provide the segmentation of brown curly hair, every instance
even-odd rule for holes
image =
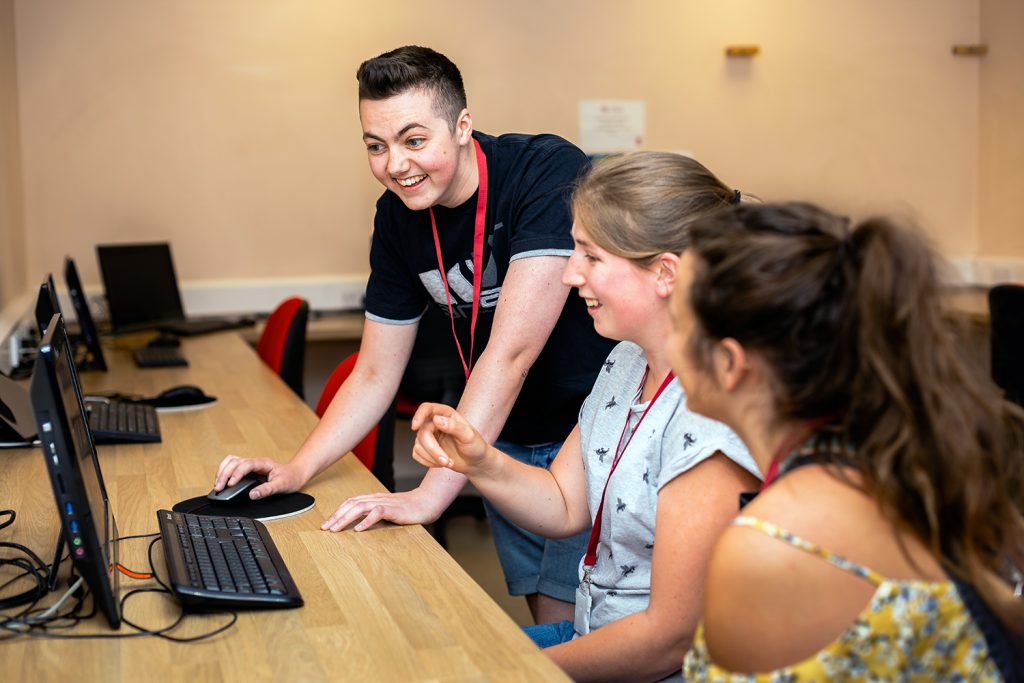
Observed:
[[[1006,599],[1005,585],[1012,567],[1024,567],[1024,411],[1004,399],[986,372],[968,360],[955,316],[946,308],[937,257],[918,232],[883,218],[868,219],[851,228],[848,221],[807,203],[741,205],[707,216],[690,227],[696,269],[689,297],[697,322],[691,354],[702,363],[712,340],[732,338],[762,356],[770,367],[775,408],[783,419],[808,420],[831,415],[853,449],[844,462],[860,473],[866,493],[875,499],[887,520],[919,537],[950,573],[971,583],[1008,624],[1019,630],[1024,622],[1024,602]]]

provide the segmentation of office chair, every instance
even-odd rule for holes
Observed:
[[[990,289],[988,297],[990,318],[991,360],[992,378],[1004,390],[1007,399],[1024,407],[1024,285],[1010,284],[999,284]]]
[[[285,382],[301,399],[304,395],[303,382],[306,329],[309,311],[309,305],[303,298],[292,297],[281,302],[269,316],[257,344],[257,352],[263,361],[282,378]]]
[[[416,339],[408,365],[401,381],[396,402],[396,415],[409,420],[422,402],[436,402],[456,407],[465,386],[464,370],[453,349],[450,322],[446,316],[431,305],[420,320]],[[478,520],[483,520],[486,516],[480,496],[474,492],[460,494],[433,524],[428,526],[428,530],[442,547],[447,548],[446,528],[449,520],[458,515],[470,515]]]
[[[393,462],[395,403],[393,403],[378,423],[353,449],[353,454],[390,492],[395,490]],[[320,395],[315,411],[318,417],[322,418],[337,391],[351,373],[358,357],[358,353],[352,353],[339,364],[328,379],[326,384]]]

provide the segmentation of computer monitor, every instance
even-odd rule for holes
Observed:
[[[52,274],[48,274],[41,284],[36,304],[35,313],[35,317],[40,337],[44,335],[47,330],[47,326],[54,315],[62,313],[61,312]]]
[[[94,321],[88,306],[88,302],[81,284],[76,265],[70,257],[66,257],[64,267],[64,278],[73,305],[75,309],[80,330],[81,338],[86,347],[86,354],[81,367],[91,369],[106,371],[107,367]]]
[[[42,340],[30,388],[30,393],[39,435],[64,536],[75,568],[85,581],[97,604],[113,628],[120,627],[119,576],[117,569],[116,526],[89,428],[70,347],[62,319],[56,314],[48,324]]]
[[[97,245],[97,255],[109,309],[112,327],[118,331],[152,328],[163,322],[184,320],[184,314],[169,244],[163,243]]]

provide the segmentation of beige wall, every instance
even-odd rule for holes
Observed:
[[[102,241],[170,239],[182,280],[364,274],[373,202],[380,190],[366,168],[356,112],[354,70],[362,59],[407,42],[425,43],[446,53],[462,67],[477,127],[487,132],[550,131],[577,139],[577,100],[595,98],[644,99],[648,105],[647,147],[692,152],[731,184],[767,198],[805,198],[848,212],[895,211],[918,218],[947,255],[970,256],[978,251],[979,60],[952,57],[949,46],[979,39],[979,0],[777,0],[688,0],[576,0],[503,3],[436,0],[423,12],[406,3],[344,3],[333,0],[253,3],[249,0],[92,0],[86,4],[16,1],[29,281],[58,266],[65,252],[78,258],[85,282],[98,282],[92,246]],[[1024,245],[1003,233],[985,230],[984,249],[1022,258]],[[760,43],[763,54],[745,62],[723,57],[726,43]]]
[[[18,123],[18,93],[16,73],[13,0],[0,0],[0,312],[26,289],[25,244],[25,231],[22,215],[22,196],[20,150]]]
[[[1024,4],[1018,0],[982,0],[981,39],[990,45],[990,52],[984,59],[980,83],[979,230],[979,252],[988,255],[1014,254],[1021,257],[1024,253],[1024,133]]]

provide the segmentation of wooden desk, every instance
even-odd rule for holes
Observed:
[[[209,640],[184,644],[148,637],[123,640],[65,641],[22,637],[0,643],[0,677],[9,681],[63,680],[74,681],[318,681],[515,681],[568,680],[514,623],[420,526],[404,527],[382,524],[367,532],[324,533],[317,528],[344,498],[382,487],[356,459],[348,455],[314,480],[306,490],[318,500],[314,510],[267,524],[306,601],[297,610],[241,612],[234,628]],[[185,340],[183,348],[191,367],[139,371],[130,360],[131,338],[120,339],[107,353],[112,372],[83,374],[85,391],[114,390],[151,394],[174,384],[193,383],[221,399],[218,404],[200,411],[161,414],[162,444],[100,446],[99,457],[121,537],[157,531],[155,510],[209,491],[217,462],[227,453],[288,459],[314,425],[317,418],[257,357],[239,335],[231,332]],[[0,502],[17,510],[18,518],[0,537],[27,545],[48,561],[59,525],[41,455],[37,448],[0,452]],[[152,629],[170,623],[180,611],[176,602],[164,595],[144,594],[130,598],[124,613],[134,622]],[[120,542],[121,562],[132,569],[148,571],[147,538]],[[190,616],[178,635],[197,635],[225,622],[224,616]],[[101,616],[75,627],[72,633],[113,633]],[[152,583],[122,578],[121,591]],[[158,572],[165,572],[159,542],[154,553]],[[13,574],[0,567],[0,583]],[[123,625],[120,634],[134,631]]]

